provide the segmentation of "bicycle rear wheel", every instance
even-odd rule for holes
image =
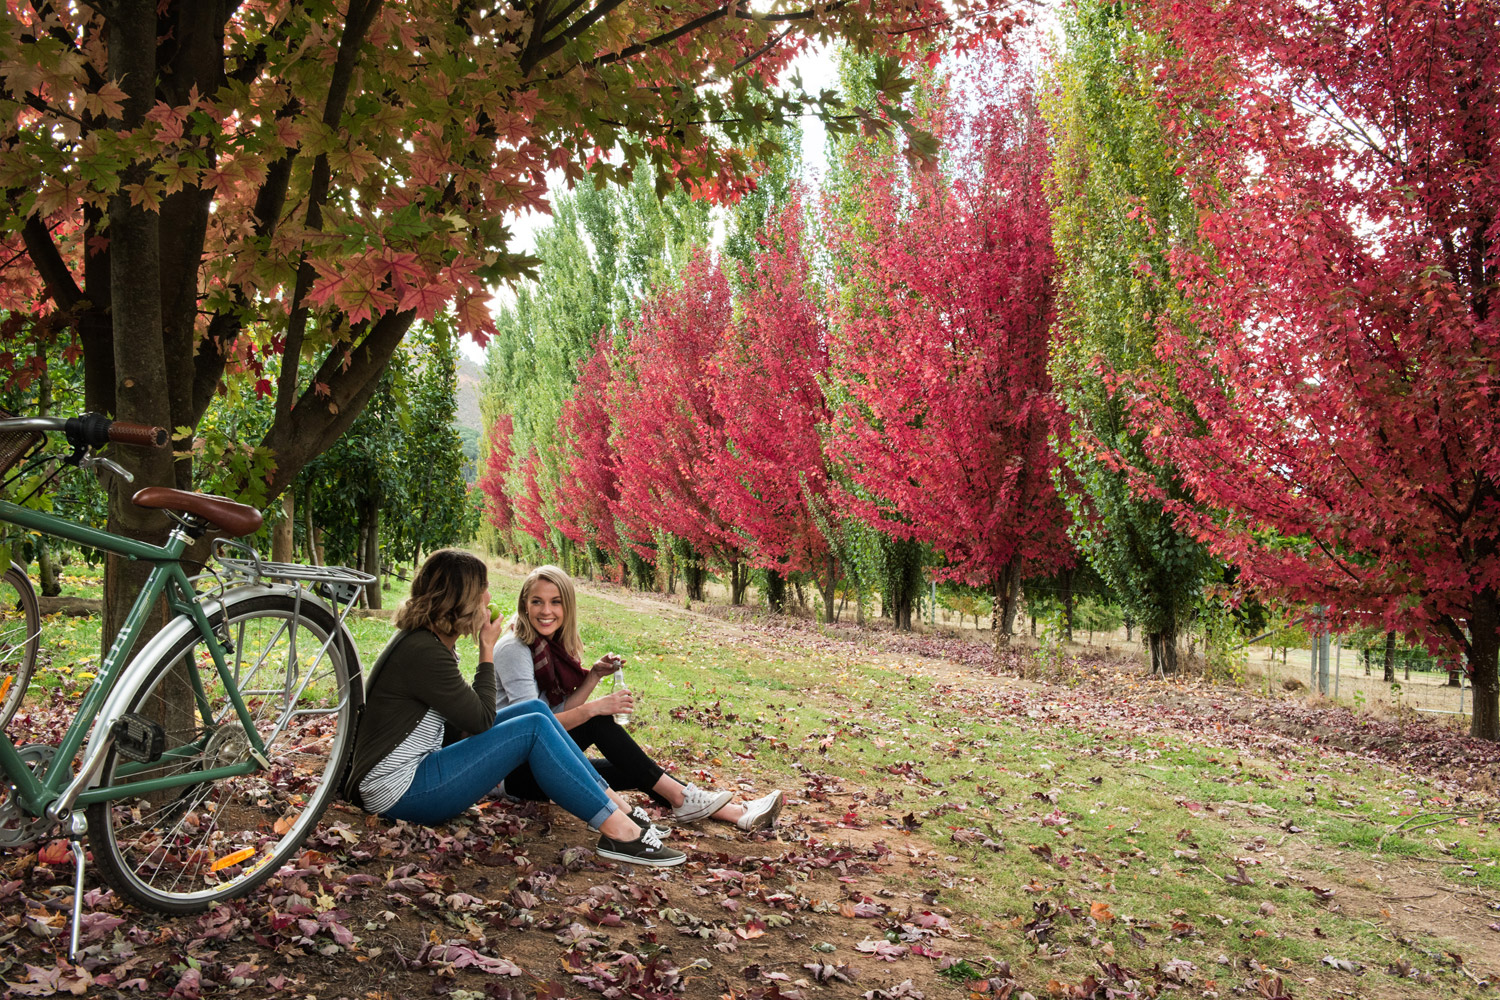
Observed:
[[[88,808],[89,835],[95,863],[105,880],[123,895],[148,908],[171,913],[195,912],[246,892],[275,872],[311,832],[336,789],[353,743],[354,712],[350,679],[358,661],[333,616],[304,599],[297,617],[290,595],[261,595],[227,603],[230,670],[264,743],[269,765],[247,774],[95,803]],[[148,672],[128,703],[128,710],[160,723],[166,733],[166,755],[151,764],[131,763],[112,748],[101,771],[101,784],[113,787],[249,761],[252,747],[203,638],[194,631],[168,650]],[[200,681],[202,694],[196,697],[190,673]]]
[[[24,571],[13,564],[4,573],[0,586],[0,730],[8,725],[24,699],[35,665],[40,640],[40,618],[37,595]]]

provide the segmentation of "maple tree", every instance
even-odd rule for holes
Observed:
[[[1170,253],[1196,239],[1197,209],[1177,169],[1181,156],[1168,141],[1150,55],[1161,52],[1162,40],[1135,25],[1130,8],[1107,2],[1078,2],[1065,17],[1066,53],[1053,67],[1044,105],[1054,139],[1050,192],[1053,204],[1053,236],[1059,257],[1059,315],[1055,326],[1051,372],[1069,416],[1069,434],[1058,443],[1073,484],[1063,495],[1073,517],[1072,539],[1146,635],[1154,669],[1168,674],[1176,669],[1177,634],[1197,605],[1214,560],[1203,545],[1184,532],[1159,500],[1130,488],[1131,476],[1149,476],[1160,491],[1181,500],[1185,496],[1172,465],[1151,461],[1142,442],[1149,429],[1131,421],[1128,410],[1139,372],[1169,376],[1156,352],[1158,322],[1182,305],[1183,296],[1172,279]]]
[[[893,54],[906,37],[935,39],[1005,30],[1017,15],[984,0],[948,5],[929,0],[753,9],[738,4],[556,3],[455,6],[434,0],[207,4],[180,0],[122,0],[76,6],[7,0],[0,26],[0,186],[7,190],[0,222],[0,305],[33,331],[69,329],[84,357],[86,405],[121,419],[192,430],[230,372],[245,371],[274,402],[274,418],[260,445],[271,499],[344,431],[376,389],[380,372],[411,326],[451,310],[455,330],[482,341],[492,333],[489,286],[523,272],[528,260],[509,251],[508,214],[546,207],[546,171],[604,184],[627,180],[639,169],[708,197],[731,198],[748,182],[759,123],[819,103],[844,127],[830,103],[774,81],[807,44],[847,36],[864,48]],[[121,455],[141,485],[192,486],[190,464],[165,453]],[[111,528],[147,539],[165,535],[161,517],[139,511],[112,485]],[[112,634],[139,579],[138,568],[112,563],[106,634]],[[282,359],[273,385],[263,365],[273,353]]]
[[[514,509],[505,481],[511,462],[512,419],[509,414],[501,414],[489,427],[484,444],[484,471],[475,484],[485,497],[485,513],[488,523],[495,530],[501,552],[513,551],[512,529],[514,522]]]
[[[1027,87],[974,89],[980,106],[967,121],[942,101],[934,118],[953,164],[948,174],[925,170],[904,176],[888,170],[870,177],[857,225],[831,219],[832,241],[843,246],[843,292],[832,322],[831,365],[848,394],[833,420],[831,449],[866,495],[845,490],[842,501],[894,536],[930,543],[947,560],[935,575],[994,588],[998,641],[1010,634],[1021,576],[1051,569],[1071,554],[1064,531],[1067,517],[1051,481],[1056,459],[1047,438],[1061,430],[1060,411],[1046,372],[1054,263],[1042,180],[1046,165],[1045,133]]]
[[[559,419],[559,476],[553,503],[557,529],[591,554],[592,562],[601,564],[605,555],[616,558],[622,554],[612,511],[620,497],[617,459],[610,439],[609,394],[613,391],[612,350],[607,334],[599,335],[594,354],[584,363],[572,396],[565,403]]]
[[[813,516],[812,507],[827,496],[829,479],[823,444],[831,412],[821,384],[828,367],[826,322],[818,304],[819,290],[812,281],[804,240],[803,200],[793,195],[761,231],[762,249],[751,256],[733,323],[708,368],[713,390],[711,405],[720,418],[723,443],[710,457],[712,491],[708,501],[731,535],[745,540],[750,564],[784,576],[806,572],[819,580],[825,621],[833,621],[833,591],[839,567]]]
[[[614,505],[623,543],[655,563],[662,557],[655,535],[662,530],[690,547],[686,561],[720,565],[737,578],[745,547],[712,504],[714,458],[724,444],[723,419],[714,408],[709,366],[732,319],[729,286],[722,268],[703,250],[692,258],[676,282],[659,288],[644,302],[639,319],[628,328],[628,357],[622,357],[610,413],[619,472],[619,499]],[[702,599],[701,591],[694,593],[690,581],[689,598]]]
[[[1188,152],[1181,168],[1197,204],[1202,251],[1180,247],[1172,266],[1194,308],[1163,325],[1162,348],[1174,365],[1175,385],[1157,384],[1138,404],[1150,454],[1174,463],[1199,504],[1174,503],[1182,522],[1253,581],[1327,608],[1333,625],[1373,618],[1464,654],[1474,688],[1473,735],[1500,740],[1500,440],[1500,397],[1494,385],[1500,326],[1492,297],[1500,277],[1495,190],[1500,177],[1500,31],[1491,6],[1412,0],[1370,5],[1351,0],[1253,0],[1226,7],[1189,1],[1147,8],[1150,24],[1178,47],[1152,66],[1172,102],[1195,108],[1170,117],[1171,137]],[[1191,420],[1170,402],[1177,392],[1192,404]]]

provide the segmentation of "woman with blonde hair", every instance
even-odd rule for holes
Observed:
[[[523,583],[510,629],[493,649],[503,704],[520,704],[542,697],[582,751],[594,746],[603,757],[592,762],[613,790],[638,789],[671,809],[673,818],[685,823],[711,817],[750,832],[773,826],[784,802],[780,790],[744,804],[733,802],[732,791],[712,791],[679,782],[647,755],[614,717],[632,712],[636,699],[629,691],[619,691],[590,700],[600,680],[618,671],[624,663],[619,657],[605,656],[583,670],[575,588],[569,574],[553,564],[535,568]],[[548,797],[532,769],[522,766],[505,778],[505,793],[522,798],[539,799]],[[650,817],[638,806],[630,813],[638,824],[650,824]]]
[[[491,614],[486,565],[476,555],[448,548],[431,554],[414,576],[409,598],[396,610],[397,631],[370,672],[345,794],[368,812],[424,825],[439,824],[465,811],[519,766],[525,765],[548,797],[602,833],[596,853],[617,861],[662,867],[683,863],[685,854],[662,845],[658,834],[631,821],[626,803],[610,790],[545,704],[536,700],[509,702],[498,710],[494,661],[482,657],[499,639],[504,622]],[[472,686],[460,675],[457,641],[465,635],[476,641],[482,656]]]

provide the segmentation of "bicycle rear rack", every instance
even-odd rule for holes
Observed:
[[[366,587],[377,584],[377,576],[344,566],[317,566],[264,560],[253,548],[238,540],[226,537],[214,540],[214,559],[223,572],[212,574],[220,579],[221,585],[240,584],[258,584],[266,581],[293,583],[301,590],[310,590],[328,601],[334,610],[339,628],[343,628],[348,614]]]

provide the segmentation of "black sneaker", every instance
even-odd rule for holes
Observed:
[[[665,842],[671,836],[671,828],[655,822],[640,805],[633,807],[629,815],[632,821],[644,830],[649,829],[660,841]]]
[[[602,834],[595,851],[600,857],[627,863],[658,867],[669,867],[682,864],[687,858],[683,852],[664,846],[654,832],[648,829],[635,841],[618,841]]]

